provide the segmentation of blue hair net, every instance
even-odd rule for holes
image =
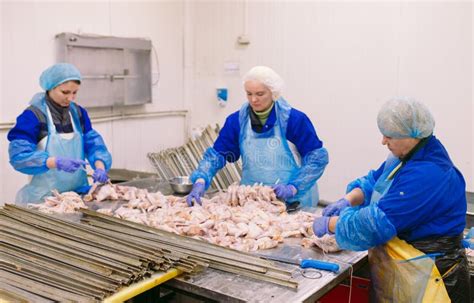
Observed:
[[[384,212],[378,207],[377,203],[371,203],[365,207],[358,206],[356,207],[348,207],[342,211],[336,224],[336,230],[335,235],[339,248],[344,249],[358,251],[366,250],[373,247],[386,243],[397,234],[396,229],[386,216]]]
[[[377,119],[378,126],[381,132],[384,136],[396,138],[425,138],[432,134],[435,124],[434,118],[427,107],[420,102],[410,98],[404,97],[396,97],[386,102],[379,111]]]
[[[65,82],[73,80],[81,81],[81,75],[78,69],[74,65],[67,63],[58,63],[43,71],[40,77],[40,86],[46,91],[50,90]]]
[[[201,178],[205,180],[205,188],[207,189],[210,185],[213,178],[217,172],[219,170],[225,166],[226,162],[225,158],[218,152],[214,148],[210,147],[205,152],[202,159],[199,164],[197,169],[191,174],[190,179],[193,184],[197,179]]]

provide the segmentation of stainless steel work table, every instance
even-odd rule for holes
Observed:
[[[322,277],[318,279],[305,278],[299,273],[301,269],[297,266],[279,262],[275,262],[276,265],[294,272],[294,277],[299,283],[298,289],[294,290],[290,288],[230,273],[208,268],[203,272],[192,277],[180,276],[166,282],[165,286],[190,293],[217,301],[236,302],[314,302],[345,279],[349,277],[351,273],[350,264],[355,271],[367,261],[367,251],[357,252],[346,251],[325,255],[318,250],[302,248],[299,244],[300,238],[288,239],[287,244],[274,249],[258,251],[259,254],[282,256],[289,257],[310,258],[338,263],[340,267],[338,274],[321,270]]]
[[[367,251],[360,252],[342,251],[325,255],[322,251],[313,247],[308,249],[304,248],[300,245],[301,238],[287,238],[284,243],[273,249],[257,251],[263,255],[272,255],[293,258],[310,258],[338,263],[341,268],[338,273],[320,270],[322,276],[318,279],[314,279],[303,277],[298,266],[274,261],[275,265],[294,272],[294,279],[300,283],[297,290],[231,273],[209,268],[202,272],[193,276],[182,275],[168,281],[164,285],[169,288],[207,298],[215,301],[236,302],[314,302],[351,275],[351,271],[356,270],[367,262]],[[160,191],[166,195],[172,194],[172,190],[166,182],[157,182],[151,178],[127,182],[123,184],[147,189],[151,191]]]

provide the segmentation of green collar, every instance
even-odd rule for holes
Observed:
[[[266,110],[261,112],[257,112],[252,110],[255,114],[262,124],[262,125],[266,125],[265,124],[274,106],[274,102],[272,102],[272,105]]]

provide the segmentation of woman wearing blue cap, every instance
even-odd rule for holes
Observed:
[[[66,63],[58,63],[45,70],[40,77],[40,85],[45,91],[34,95],[29,106],[17,119],[17,124],[8,132],[10,164],[18,171],[33,176],[32,180],[17,193],[16,204],[37,203],[42,202],[43,198],[51,194],[51,190],[56,189],[60,192],[71,191],[79,191],[88,186],[87,176],[84,168],[86,157],[94,170],[93,179],[97,182],[104,182],[108,180],[107,172],[111,166],[112,159],[100,134],[93,129],[86,110],[73,102],[80,87],[81,75],[79,71],[74,65]]]

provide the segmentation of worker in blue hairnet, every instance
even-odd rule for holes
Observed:
[[[316,181],[321,177],[328,162],[328,154],[317,134],[309,118],[302,112],[292,107],[281,95],[283,81],[279,75],[269,67],[263,66],[255,66],[242,78],[248,101],[239,110],[228,116],[224,125],[212,148],[207,149],[198,167],[191,175],[191,180],[194,184],[191,192],[186,199],[190,207],[194,200],[198,203],[217,172],[228,162],[233,162],[241,158],[243,164],[241,184],[250,185],[261,183],[272,186],[277,197],[287,203],[299,201],[302,206],[316,206],[319,199],[318,190]],[[291,151],[294,146],[295,154]]]
[[[313,226],[314,233],[318,236],[333,232],[340,248],[359,251],[369,249],[369,258],[373,288],[374,301],[379,302],[470,302],[469,274],[465,252],[461,243],[463,231],[465,227],[466,204],[465,181],[459,170],[455,167],[443,145],[433,134],[435,121],[427,107],[416,100],[398,97],[386,102],[378,113],[377,122],[383,136],[382,144],[387,146],[391,153],[377,170],[371,170],[367,175],[356,180],[349,184],[345,198],[323,209],[323,216],[315,219]]]
[[[30,106],[18,117],[15,126],[8,132],[10,164],[18,171],[33,176],[30,183],[23,187],[18,193],[16,199],[16,204],[39,203],[46,196],[51,195],[51,190],[56,189],[60,192],[71,191],[81,191],[88,187],[88,182],[85,167],[87,159],[94,170],[93,176],[94,182],[106,182],[108,178],[107,172],[110,168],[112,159],[100,134],[92,128],[90,120],[86,110],[74,102],[81,84],[81,75],[79,71],[74,65],[66,63],[58,63],[48,68],[41,74],[39,83],[44,92],[35,94],[30,102]]]

